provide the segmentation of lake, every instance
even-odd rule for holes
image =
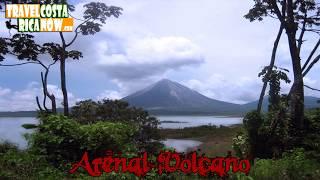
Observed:
[[[157,116],[160,121],[165,122],[160,124],[160,128],[172,128],[170,129],[189,127],[193,127],[205,125],[225,126],[229,126],[242,123],[242,118],[238,117],[233,117],[211,116]],[[31,132],[33,131],[24,129],[21,125],[26,124],[35,124],[39,122],[36,118],[28,117],[8,117],[2,118],[1,116],[0,121],[0,141],[4,141],[6,140],[13,143],[18,145],[21,148],[27,148],[27,143],[23,135],[25,133]],[[169,139],[163,142],[166,146],[175,148],[180,151],[185,151],[186,149],[198,146],[200,142],[185,140],[173,139]]]
[[[196,150],[195,147],[196,147],[203,143],[202,142],[193,140],[177,139],[168,139],[164,141],[161,142],[167,147],[173,148],[178,152],[187,152],[189,150]]]
[[[242,124],[242,119],[241,117],[237,117],[217,116],[157,116],[162,123],[160,124],[160,128],[171,129],[176,129],[188,127],[195,127],[205,125],[214,125],[218,127],[222,125],[223,126],[229,126],[238,124]]]
[[[5,141],[5,140],[18,145],[21,148],[25,148],[27,145],[27,143],[24,137],[23,136],[24,133],[32,132],[32,130],[27,130],[22,127],[23,124],[34,124],[38,123],[38,120],[34,118],[26,117],[20,118],[12,117],[12,118],[7,117],[5,118],[0,118],[0,141]]]

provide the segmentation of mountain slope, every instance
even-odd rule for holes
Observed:
[[[320,104],[318,103],[317,103],[320,99],[320,98],[309,96],[305,96],[305,108],[308,109],[319,107],[320,107]],[[242,105],[244,109],[250,111],[248,110],[252,110],[256,109],[258,102],[259,101],[255,101],[245,104]],[[269,97],[265,96],[263,102],[263,111],[267,111],[268,106],[269,102],[268,104],[268,98]]]
[[[241,105],[211,99],[203,95],[180,84],[166,79],[164,79],[144,89],[126,97],[121,100],[128,101],[130,105],[134,106],[141,107],[153,113],[159,114],[166,114],[177,113],[190,114],[194,113],[195,114],[199,113],[214,114],[237,113]]]

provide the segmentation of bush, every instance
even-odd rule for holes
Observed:
[[[264,180],[268,180],[272,179],[277,180],[277,179],[281,180],[285,179],[290,180],[315,179],[320,179],[320,164],[314,160],[308,159],[304,150],[300,148],[301,149],[296,149],[289,152],[283,154],[283,158],[277,160],[265,159],[261,159],[256,161],[255,166],[251,168],[250,176],[255,179]]]
[[[158,151],[161,147],[160,141],[160,135],[158,127],[159,121],[155,117],[149,116],[148,112],[147,112],[140,108],[130,107],[128,103],[123,101],[115,100],[104,100],[96,102],[91,100],[86,100],[77,103],[72,109],[71,116],[78,122],[82,124],[92,124],[98,122],[119,122],[132,125],[138,128],[134,136],[135,141],[137,146],[140,151],[154,152]]]
[[[315,158],[320,162],[320,109],[315,109],[306,113],[306,126],[305,133],[303,141],[303,147],[307,150],[309,151],[308,154],[310,157]]]
[[[247,113],[243,120],[245,131],[244,135],[246,138],[246,143],[249,148],[248,155],[252,158],[280,158],[282,153],[285,149],[289,141],[288,131],[287,130],[286,125],[288,121],[285,111],[280,110],[278,111],[273,111],[266,114],[261,114],[256,111],[254,111]],[[238,149],[239,152],[239,146]]]
[[[262,116],[261,115],[261,114],[256,111],[253,111],[246,114],[243,120],[244,127],[246,131],[247,139],[249,147],[248,154],[251,157],[256,157],[258,152],[259,152],[260,147],[261,147],[259,139],[259,130],[264,121]]]
[[[237,157],[244,158],[246,158],[247,157],[249,153],[249,149],[248,138],[247,134],[242,132],[239,132],[233,140],[232,148],[233,148],[235,152]]]
[[[10,148],[5,152],[0,152],[0,179],[64,179],[65,174],[52,166],[50,166],[42,156],[38,156],[30,153],[26,151],[20,151],[14,148]],[[5,146],[8,147],[7,143]],[[3,144],[0,145],[3,146]]]
[[[73,120],[61,115],[52,115],[41,118],[41,122],[36,131],[29,137],[31,150],[35,153],[46,157],[49,162],[56,166],[71,162],[79,161],[86,150],[91,157],[105,155],[105,150],[111,150],[120,152],[127,152],[135,148],[133,136],[136,131],[135,127],[121,123],[101,122],[90,125],[82,125]]]
[[[0,146],[0,154],[3,154],[9,151],[9,150],[16,151],[18,150],[18,147],[14,144],[11,143],[7,141],[5,141],[1,143]]]

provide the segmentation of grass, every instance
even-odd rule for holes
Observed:
[[[186,139],[195,140],[203,142],[198,148],[204,153],[208,156],[212,157],[219,156],[225,156],[229,150],[230,151],[233,152],[232,145],[232,140],[238,132],[242,130],[242,125],[236,125],[238,126],[226,127],[222,126],[222,127],[211,126],[207,126],[193,127],[181,129],[161,129],[160,133],[162,138],[166,139],[170,138],[171,139]]]

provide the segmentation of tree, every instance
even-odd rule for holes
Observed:
[[[48,80],[48,76],[50,69],[50,67],[56,63],[56,61],[52,62],[53,63],[48,64],[40,60],[38,55],[46,53],[46,51],[50,51],[51,47],[43,47],[35,43],[33,36],[28,34],[16,34],[11,38],[0,38],[1,43],[0,48],[0,62],[4,61],[5,57],[4,56],[8,54],[12,55],[18,59],[18,61],[25,61],[21,63],[11,64],[0,64],[0,66],[13,67],[28,64],[37,64],[41,66],[46,72],[41,72],[41,78],[43,93],[43,108],[40,104],[38,95],[36,98],[37,104],[40,111],[45,111],[42,109],[44,108],[46,112],[56,113],[56,100],[54,95],[49,92],[47,86]],[[47,108],[46,104],[47,96],[51,101],[51,111]]]
[[[42,52],[50,55],[52,60],[53,60],[53,63],[48,66],[46,69],[44,77],[42,72],[41,74],[41,78],[44,89],[44,94],[46,94],[51,100],[53,103],[52,99],[54,99],[54,95],[49,95],[47,92],[47,79],[50,68],[53,65],[61,59],[62,57],[62,53],[65,58],[77,59],[78,60],[83,57],[81,52],[74,50],[67,51],[60,46],[59,44],[53,43],[46,43],[43,45],[43,49]],[[56,113],[56,109],[54,110],[53,108],[53,113]],[[54,106],[52,105],[52,107],[56,107]],[[45,107],[45,102],[44,105]]]
[[[279,109],[281,97],[280,93],[281,85],[281,81],[284,81],[285,83],[289,83],[291,82],[288,77],[286,73],[286,72],[290,72],[287,69],[279,68],[275,66],[274,65],[271,71],[269,71],[271,67],[267,66],[259,73],[259,75],[257,76],[262,77],[262,81],[265,83],[268,83],[270,87],[269,94],[269,104],[268,111],[271,112]]]
[[[304,125],[304,86],[303,77],[307,75],[310,70],[320,59],[320,55],[313,57],[320,44],[320,38],[314,47],[308,58],[302,67],[301,62],[301,49],[304,41],[305,34],[310,32],[319,34],[320,32],[319,28],[320,18],[320,5],[313,0],[295,0],[297,1],[289,0],[254,0],[254,6],[245,17],[251,21],[257,20],[262,21],[264,17],[271,17],[277,19],[286,32],[290,53],[294,78],[292,87],[289,94],[290,100],[290,105],[291,119],[293,127],[299,130],[303,129]]]
[[[275,63],[277,50],[279,43],[280,40],[283,32],[283,26],[280,26],[278,34],[274,43],[273,49],[272,52],[271,60],[266,73],[266,77],[270,78],[269,77],[271,73]],[[268,81],[264,81],[263,84],[263,86],[260,95],[257,108],[257,112],[260,113],[261,111],[264,98],[266,89],[267,87]]]
[[[60,64],[60,78],[61,88],[63,96],[64,115],[69,116],[69,107],[67,86],[66,77],[66,61],[70,58],[74,59],[78,59],[82,56],[81,52],[74,50],[69,50],[70,46],[74,44],[79,35],[93,35],[98,32],[100,32],[102,24],[105,24],[107,19],[112,16],[118,18],[121,14],[122,8],[114,6],[108,6],[103,3],[97,2],[92,2],[84,5],[85,9],[82,19],[74,18],[82,22],[75,28],[74,35],[68,43],[65,37],[63,32],[59,32],[59,36],[61,40],[61,44],[53,43],[47,43],[43,45],[47,48],[43,50],[50,54],[52,59],[54,60],[54,64],[47,66],[43,66],[45,70],[41,75],[42,84],[46,84],[49,71],[50,67],[57,62],[61,63]],[[8,44],[0,42],[1,49],[0,54],[3,50],[2,55],[5,55],[9,50],[5,48]],[[43,87],[45,96],[52,100],[53,98],[52,94],[48,93],[46,87],[47,86]],[[54,3],[67,4],[67,0],[54,0]],[[6,24],[9,29],[14,28],[15,25],[11,25],[11,21],[7,21]],[[75,6],[68,4],[69,11],[73,11]],[[37,104],[41,110],[39,100],[37,100]],[[46,0],[45,3],[51,3],[51,0]],[[28,64],[31,62],[23,63],[18,65]],[[0,60],[5,58],[0,55]],[[49,46],[52,49],[48,49]],[[38,64],[41,64],[39,60]],[[27,2],[26,0],[22,2]],[[0,8],[2,8],[1,4]],[[4,2],[7,3],[7,1]]]
[[[76,103],[76,106],[73,107],[71,113],[72,118],[80,123],[85,124],[93,124],[102,121],[112,122],[117,123],[119,122],[137,126],[138,130],[134,137],[136,143],[140,151],[145,151],[152,152],[157,151],[160,145],[158,141],[160,138],[158,127],[159,121],[154,117],[150,116],[147,112],[140,108],[130,107],[128,103],[123,101],[115,100],[109,100],[103,99],[105,100],[94,102],[96,101],[89,100],[81,101]]]
[[[98,32],[100,32],[102,24],[105,24],[107,19],[112,16],[118,18],[121,14],[122,8],[114,6],[108,6],[103,3],[97,2],[92,2],[84,5],[85,9],[82,22],[75,28],[74,35],[71,41],[67,42],[62,32],[58,32],[61,40],[61,45],[62,49],[61,54],[59,59],[60,65],[60,74],[61,86],[63,97],[64,115],[69,116],[69,109],[68,96],[66,78],[66,61],[68,57],[65,53],[70,46],[75,42],[79,35],[93,35]]]
[[[17,57],[18,61],[24,61],[23,63],[19,62],[15,64],[0,64],[0,66],[11,67],[19,66],[29,64],[36,64],[41,66],[45,70],[39,74],[41,74],[41,78],[43,94],[43,100],[42,107],[39,101],[39,96],[35,97],[40,111],[45,111],[49,113],[57,113],[56,99],[54,95],[48,91],[48,77],[51,67],[59,60],[62,49],[59,44],[51,43],[45,43],[42,45],[37,44],[34,40],[34,36],[29,34],[16,34],[9,38],[0,38],[0,61],[4,61],[7,54]],[[78,51],[72,50],[70,51],[66,51],[64,52],[68,58],[79,59],[83,55]],[[40,60],[38,56],[48,54],[52,61]],[[47,98],[49,98],[51,102],[51,110],[48,109],[46,103]]]

